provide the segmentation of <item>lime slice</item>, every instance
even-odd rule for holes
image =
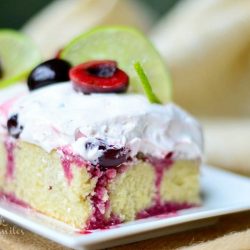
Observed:
[[[2,29],[0,32],[0,54],[1,70],[2,72],[0,80],[0,88],[4,88],[13,83],[24,79],[33,67],[37,65],[40,61],[41,57],[38,49],[30,39],[30,38],[19,32],[11,30],[6,29]]]
[[[139,61],[146,73],[151,84],[153,91],[163,104],[171,100],[171,94],[172,90],[170,77],[161,58],[148,39],[142,34],[133,28],[117,26],[111,26],[109,27],[102,27],[96,28],[76,38],[67,45],[62,51],[60,57],[75,65],[91,60],[102,59],[110,59],[118,62],[118,66],[128,74],[130,78],[130,83],[129,92],[145,93],[139,77],[134,68],[134,64]]]
[[[159,104],[161,103],[157,96],[155,94],[152,89],[152,87],[149,81],[147,76],[144,71],[140,63],[138,62],[137,61],[134,65],[135,70],[137,73],[139,77],[143,88],[146,95],[148,99],[151,103],[155,103]]]

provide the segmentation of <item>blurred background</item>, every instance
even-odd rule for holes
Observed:
[[[206,158],[209,163],[242,173],[250,175],[250,23],[250,0],[242,0],[131,0],[38,0],[34,1],[30,0],[23,1],[17,0],[2,0],[0,4],[0,28],[6,27],[20,29],[33,38],[40,48],[45,59],[53,57],[57,51],[75,36],[94,26],[114,24],[122,24],[136,27],[145,32],[154,44],[162,56],[171,75],[173,83],[174,101],[182,107],[199,118],[202,122],[205,131],[206,151]]]
[[[10,0],[6,1],[0,1],[0,26],[3,27],[17,28],[21,28],[24,23],[32,16],[45,6],[54,0],[25,0],[25,10],[24,7],[24,2],[19,0]],[[158,18],[167,12],[178,0],[136,0],[140,2],[146,3],[153,13],[154,11],[155,18]]]

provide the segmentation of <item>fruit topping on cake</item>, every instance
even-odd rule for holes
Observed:
[[[71,66],[67,61],[60,59],[51,59],[40,64],[35,68],[32,71],[29,75],[27,82],[28,86],[30,90],[34,90],[51,84],[63,82],[69,80],[69,71],[71,67]]]
[[[20,134],[23,129],[22,125],[19,125],[18,122],[18,115],[16,114],[14,115],[13,115],[8,119],[7,123],[7,127],[9,135],[10,135],[15,138],[18,139]]]
[[[70,62],[74,66],[90,61],[97,60],[113,60],[117,62],[119,68],[125,72],[129,77],[129,83],[130,83],[128,91],[132,93],[144,93],[144,91],[137,73],[134,68],[134,63],[139,62],[144,70],[151,84],[153,91],[162,103],[166,103],[170,101],[172,92],[171,79],[164,63],[158,53],[148,39],[141,33],[133,28],[116,26],[106,26],[108,27],[95,28],[88,32],[81,35],[76,38],[62,49],[60,56],[61,58]]]
[[[119,93],[126,92],[128,85],[129,77],[125,72],[118,68],[116,61],[106,60],[99,60],[97,61],[92,61],[84,63],[74,67],[70,71],[70,78],[74,85],[76,90],[80,91],[86,94],[93,93]]]
[[[148,78],[141,65],[139,62],[137,62],[134,64],[134,68],[137,73],[139,78],[140,78],[140,82],[144,90],[144,92],[148,99],[151,103],[156,103],[160,104],[161,102],[158,98],[153,91],[153,90]]]
[[[5,29],[1,29],[0,32],[0,89],[8,86],[12,84],[25,79],[27,75],[30,71],[40,60],[40,54],[38,49],[31,39],[23,34],[19,32],[11,30]]]
[[[18,83],[14,83],[14,85],[0,90],[0,141],[2,140],[1,136],[2,134],[6,135],[7,121],[11,108],[16,101],[17,101],[28,92],[28,90],[25,84]]]
[[[128,152],[129,150],[124,147],[113,145],[108,145],[105,141],[100,139],[96,139],[95,142],[88,142],[85,144],[85,148],[88,152],[88,150],[93,150],[93,147],[102,152],[100,156],[98,157],[97,162],[96,162],[99,168],[104,171],[110,168],[118,167],[119,166],[123,163],[127,161],[128,156]]]

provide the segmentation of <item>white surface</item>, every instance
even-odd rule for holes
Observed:
[[[150,103],[144,95],[128,93],[124,94],[97,94],[85,95],[74,90],[72,83],[67,82],[49,86],[33,91],[13,106],[12,114],[18,114],[19,123],[23,126],[23,130],[20,135],[20,139],[29,143],[38,145],[48,152],[54,149],[69,145],[71,150],[82,156],[86,160],[94,161],[99,158],[98,145],[91,150],[85,148],[86,142],[91,141],[95,138],[104,139],[110,145],[117,145],[128,148],[132,158],[139,152],[162,159],[168,152],[174,152],[176,158],[194,159],[201,158],[203,143],[201,128],[198,122],[188,114],[174,104],[159,105]]]
[[[199,208],[185,210],[180,212],[178,216],[169,218],[157,217],[141,220],[124,224],[113,229],[97,231],[91,234],[80,235],[72,228],[60,222],[34,212],[2,202],[0,204],[0,215],[13,222],[31,231],[51,240],[71,248],[78,249],[95,249],[108,247],[137,241],[158,236],[203,226],[212,222],[211,219],[215,218],[221,215],[248,210],[250,209],[250,178],[243,177],[211,167],[202,167],[202,177],[201,177],[203,201],[203,206]]]

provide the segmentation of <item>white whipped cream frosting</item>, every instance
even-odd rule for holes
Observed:
[[[90,161],[95,161],[103,152],[96,147],[87,150],[85,146],[86,142],[93,142],[98,138],[106,140],[111,145],[116,145],[129,147],[131,156],[135,155],[139,152],[160,158],[164,157],[167,153],[172,152],[178,157],[193,158],[200,158],[202,154],[203,144],[203,140],[201,128],[197,121],[177,106],[173,104],[159,105],[150,103],[145,96],[137,94],[97,94],[85,95],[74,90],[70,82],[66,82],[39,89],[24,97],[13,106],[11,114],[18,114],[19,123],[24,127],[19,139],[38,145],[48,152],[63,146],[69,145],[75,153]]]
[[[5,131],[6,124],[9,111],[10,111],[11,107],[21,96],[25,95],[28,91],[26,84],[19,83],[14,85],[13,85],[4,89],[0,89],[0,133],[4,133]]]

